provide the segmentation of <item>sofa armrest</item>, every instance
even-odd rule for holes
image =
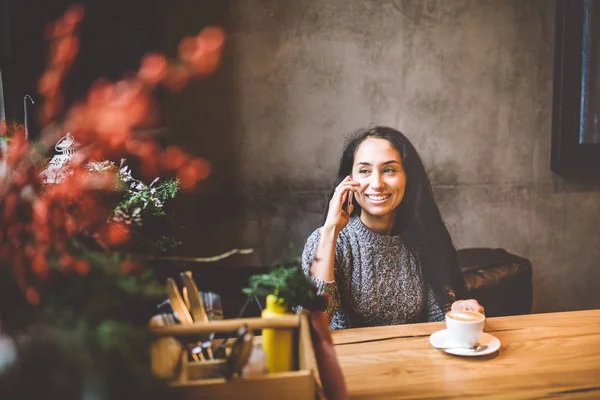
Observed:
[[[532,283],[532,266],[530,261],[500,248],[468,248],[458,250],[459,263],[463,274],[467,291],[469,297],[477,299],[485,308],[487,316],[498,316],[522,314],[526,314],[531,312],[533,296]]]

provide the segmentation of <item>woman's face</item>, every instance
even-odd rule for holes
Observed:
[[[363,217],[372,218],[393,217],[393,213],[404,197],[406,181],[406,176],[399,152],[385,139],[369,137],[360,144],[355,154],[352,172],[352,179],[360,183],[360,187],[355,196],[356,200],[362,209]]]

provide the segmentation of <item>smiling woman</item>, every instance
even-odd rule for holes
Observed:
[[[302,265],[321,293],[329,293],[328,311],[331,329],[337,329],[441,320],[449,309],[484,312],[476,300],[454,301],[464,296],[465,286],[459,270],[456,250],[436,204],[426,170],[415,148],[403,134],[389,127],[377,127],[357,131],[347,143],[341,158],[337,177],[323,225],[308,238],[303,254]]]

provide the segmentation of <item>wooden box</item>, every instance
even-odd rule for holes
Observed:
[[[225,360],[213,360],[197,362],[189,362],[187,352],[182,353],[178,374],[170,383],[171,387],[186,399],[196,399],[200,398],[215,399],[269,399],[273,398],[284,399],[314,399],[318,397],[319,379],[315,360],[307,315],[301,313],[287,317],[267,319],[259,318],[237,319],[218,321],[201,324],[181,325],[158,328],[154,328],[153,332],[158,335],[175,337],[181,339],[211,332],[230,333],[247,324],[250,331],[266,328],[291,329],[297,333],[295,342],[298,369],[294,371],[247,377],[233,377],[229,379],[220,376],[225,367]],[[261,336],[255,336],[253,340],[260,341]]]

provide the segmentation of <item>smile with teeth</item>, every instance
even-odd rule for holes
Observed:
[[[378,195],[372,194],[365,194],[366,197],[371,200],[374,201],[378,202],[383,201],[387,199],[392,195],[390,194],[376,194]]]

